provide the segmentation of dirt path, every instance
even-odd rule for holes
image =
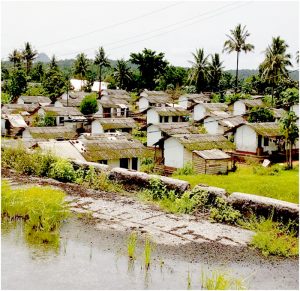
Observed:
[[[7,170],[3,170],[1,175],[8,178],[12,184],[28,184],[49,185],[58,187],[64,189],[68,194],[67,200],[69,200],[73,211],[78,212],[89,212],[96,220],[96,229],[123,231],[129,232],[133,230],[149,234],[152,240],[159,244],[172,245],[177,245],[191,243],[205,243],[216,242],[223,245],[245,247],[251,239],[253,232],[243,229],[223,224],[215,223],[189,215],[177,215],[165,213],[152,205],[146,204],[139,201],[133,197],[129,197],[114,193],[109,193],[87,189],[78,185],[70,183],[62,183],[52,179],[18,175]]]

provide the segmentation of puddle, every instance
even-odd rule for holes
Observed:
[[[247,278],[245,282],[247,289],[298,289],[298,260],[267,260],[259,256],[248,259],[252,256],[238,255],[234,259],[230,254],[228,259],[220,252],[211,250],[206,246],[207,250],[198,245],[175,247],[171,248],[157,245],[153,247],[150,268],[147,272],[143,265],[143,242],[138,243],[136,253],[138,258],[133,262],[127,258],[127,238],[129,234],[111,231],[101,231],[76,219],[72,218],[62,226],[59,249],[46,248],[29,245],[22,234],[22,227],[19,223],[15,229],[2,229],[2,245],[1,256],[2,264],[1,273],[2,289],[188,289],[188,272],[191,279],[191,289],[201,289],[201,270],[210,272],[217,269],[226,270],[232,277]]]

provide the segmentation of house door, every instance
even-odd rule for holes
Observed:
[[[129,159],[127,158],[121,158],[120,161],[120,168],[123,168],[128,169],[129,167]]]
[[[132,158],[132,170],[138,170],[138,158]]]
[[[262,136],[260,135],[258,135],[258,147],[261,147],[262,145]]]

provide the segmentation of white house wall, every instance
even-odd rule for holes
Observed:
[[[147,124],[153,123],[151,124],[159,123],[159,116],[157,112],[153,109],[149,109],[147,112]]]
[[[92,135],[96,135],[104,133],[103,127],[102,126],[98,120],[94,120],[91,124],[91,133]]]
[[[64,106],[60,101],[56,101],[54,104],[54,107],[64,107]]]
[[[244,125],[242,126],[237,128],[234,139],[235,140],[236,148],[239,151],[243,151],[247,152],[256,153],[257,145],[257,135],[255,131],[251,128],[248,126]]]
[[[240,101],[236,101],[235,103],[234,101],[233,110],[233,115],[241,115],[246,113],[246,107],[244,103]]]
[[[223,134],[224,132],[224,131],[223,127],[219,125],[219,124],[214,118],[210,117],[209,117],[204,120],[204,126],[208,134]]]
[[[148,108],[149,106],[149,102],[145,97],[141,97],[138,102],[139,111],[142,111]]]
[[[3,134],[6,135],[6,130],[5,126],[6,120],[5,119],[1,119],[1,132],[3,136]]]
[[[22,133],[22,138],[25,140],[29,140],[33,139],[33,138],[30,133],[26,128]]]
[[[190,162],[192,162],[192,152],[188,150],[185,148],[184,148],[183,152],[184,151],[183,166],[187,163]]]
[[[147,128],[147,146],[153,146],[156,142],[160,140],[162,136],[160,129],[157,126],[153,125],[152,125]]]
[[[194,106],[193,115],[193,119],[196,121],[200,120],[205,117],[206,111],[205,107],[201,104],[198,104]]]
[[[176,139],[171,137],[166,140],[164,144],[164,152],[165,166],[173,167],[178,168],[182,168],[184,165],[184,149],[183,145],[179,143]]]
[[[17,104],[25,104],[25,101],[24,103],[23,98],[22,100],[20,96],[17,100]]]
[[[181,96],[180,98],[179,96],[178,102],[179,106],[180,106],[186,109],[188,108],[188,101],[187,97]]]

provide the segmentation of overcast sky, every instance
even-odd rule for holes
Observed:
[[[226,34],[239,23],[246,26],[251,35],[247,40],[255,46],[255,52],[241,55],[240,68],[256,69],[264,56],[263,52],[270,43],[273,36],[280,36],[289,44],[289,51],[293,56],[293,60],[299,44],[299,1],[171,1],[47,1],[2,1],[1,18],[2,35],[1,48],[1,57],[7,60],[7,55],[15,48],[22,48],[25,41],[29,41],[39,52],[44,52],[49,56],[55,54],[58,59],[74,58],[80,52],[86,53],[88,57],[93,58],[98,47],[103,46],[110,59],[129,58],[130,52],[138,52],[146,47],[165,54],[166,59],[174,65],[189,66],[188,60],[192,60],[192,53],[198,48],[204,48],[205,54],[220,53],[226,69],[235,69],[236,55],[222,53],[223,44],[226,39]]]

